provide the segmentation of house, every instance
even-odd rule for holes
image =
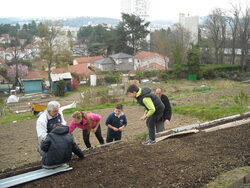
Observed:
[[[73,61],[73,65],[81,64],[84,63],[88,63],[88,66],[90,66],[90,64],[91,64],[95,61],[99,59],[101,59],[104,57],[102,56],[93,56],[91,57],[79,57],[74,59]]]
[[[109,57],[101,59],[94,61],[93,65],[95,69],[104,71],[113,70],[134,70],[133,56],[123,53],[116,53],[118,54],[110,55]]]
[[[3,44],[11,43],[10,37],[9,34],[2,34],[0,37],[0,43]]]
[[[95,70],[99,70],[103,71],[114,70],[114,67],[115,63],[113,59],[108,57],[106,58],[101,59],[94,61],[94,62],[92,66],[93,66]]]
[[[138,53],[134,56],[134,62],[135,70],[157,70],[168,69],[168,66],[169,58],[165,56],[163,56],[159,54],[154,52],[142,51]]]
[[[37,79],[22,79],[23,86],[24,88],[24,92],[25,94],[32,93],[42,92],[43,90],[43,79],[39,78],[35,78]]]
[[[121,52],[113,55],[108,56],[113,59],[115,63],[114,68],[116,70],[134,70],[134,67],[133,56],[126,54]]]
[[[83,64],[78,64],[69,66],[66,68],[57,68],[52,71],[52,73],[56,74],[70,72],[72,74],[77,74],[79,76],[80,80],[84,80],[85,81],[89,79],[90,75],[95,75],[95,73],[88,68],[88,63],[81,63]]]

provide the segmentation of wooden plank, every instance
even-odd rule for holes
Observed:
[[[181,135],[192,134],[197,133],[200,131],[196,129],[192,129],[194,130],[190,130],[178,132],[167,135],[160,137],[156,138],[156,142],[159,142],[167,138],[168,138]]]
[[[237,126],[245,124],[250,123],[250,118],[246,119],[240,120],[237,121],[224,124],[214,127],[213,127],[206,129],[202,130],[205,132],[211,132],[216,131],[222,129],[224,129]]]

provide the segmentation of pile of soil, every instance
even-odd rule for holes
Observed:
[[[47,178],[34,181],[18,187],[112,187],[201,187],[217,177],[220,174],[235,168],[247,165],[245,156],[250,156],[250,142],[249,138],[250,132],[250,124],[208,133],[202,132],[195,134],[172,138],[164,140],[153,145],[147,146],[141,144],[141,141],[137,141],[117,144],[110,146],[89,151],[89,155],[84,160],[79,160],[75,158],[69,163],[73,170]],[[16,173],[13,169],[13,173],[9,172],[10,176]]]

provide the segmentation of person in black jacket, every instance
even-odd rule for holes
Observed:
[[[171,106],[169,100],[167,96],[163,94],[163,89],[161,88],[156,88],[155,93],[155,94],[161,98],[161,100],[163,103],[165,107],[162,118],[161,119],[161,120],[156,123],[156,132],[161,132],[165,130],[165,126],[166,128],[170,123],[171,118],[172,114],[172,111]]]
[[[144,87],[146,88],[139,88],[137,85],[133,84],[128,87],[127,92],[128,93],[130,97],[134,97],[140,105],[144,106],[146,110],[144,114],[140,119],[141,120],[146,120],[147,128],[148,126],[149,138],[142,144],[149,145],[154,144],[155,142],[155,127],[157,122],[159,121],[163,114],[164,109],[164,105],[158,96],[153,93],[150,88]]]
[[[71,160],[72,156],[72,152],[74,152],[80,159],[84,159],[84,154],[74,141],[72,136],[69,132],[69,128],[70,127],[61,125],[55,128],[47,135],[46,139],[42,142],[41,147],[41,148],[45,153],[42,157],[42,161],[44,169],[45,168],[54,168],[58,167]]]

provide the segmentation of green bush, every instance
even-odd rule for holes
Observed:
[[[105,82],[109,84],[113,84],[121,82],[120,81],[120,76],[118,75],[108,75],[110,76],[105,76],[104,79]]]
[[[65,87],[66,85],[64,80],[61,80],[57,82],[55,94],[57,96],[64,96],[65,94]]]
[[[250,102],[250,98],[247,94],[242,91],[238,94],[238,95],[234,97],[234,101],[237,105],[244,106],[248,106],[249,102]]]
[[[242,79],[241,72],[240,73],[241,67],[238,65],[229,65],[225,64],[221,65],[209,64],[210,65],[206,64],[208,65],[202,65],[201,68],[200,74],[197,76],[200,78],[211,79],[220,78],[224,78],[232,80],[240,80]]]

